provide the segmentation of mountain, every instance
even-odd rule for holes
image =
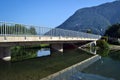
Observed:
[[[86,31],[87,29],[91,29],[92,32],[96,34],[100,34],[102,35],[104,34],[106,29],[113,24],[120,23],[120,2],[119,0],[117,1],[111,2],[103,4],[98,6],[83,8],[78,10],[63,23],[59,26],[57,28],[67,29],[69,30],[82,31]]]

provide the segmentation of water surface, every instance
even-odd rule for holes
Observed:
[[[119,57],[120,55],[120,51],[110,51],[107,53],[106,53],[107,51],[103,51],[107,54],[104,54],[103,58],[102,56],[101,59],[97,61],[83,70],[81,71],[80,72],[78,68],[78,72],[74,74],[73,75],[71,78],[71,79],[78,80],[120,80],[120,69],[119,71],[120,65],[120,57],[118,59],[118,55]],[[103,53],[101,50],[102,54],[103,56]]]
[[[17,48],[14,49],[16,50],[12,52],[11,61],[9,62],[7,62],[0,60],[0,80],[40,80],[42,78],[59,71],[70,66],[71,66],[92,56],[92,55],[89,54],[84,51],[78,50],[77,49],[73,50],[64,50],[64,52],[62,53],[57,52],[49,53],[51,52],[50,49],[40,49],[42,50],[37,49],[33,49],[25,48],[27,49],[17,47]]]

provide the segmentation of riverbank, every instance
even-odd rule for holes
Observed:
[[[120,45],[112,45],[110,44],[109,46],[110,50],[120,50]]]

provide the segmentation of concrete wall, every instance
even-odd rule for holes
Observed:
[[[53,49],[60,52],[63,52],[63,44],[61,43],[55,43],[57,44],[52,44],[50,45],[51,49]]]

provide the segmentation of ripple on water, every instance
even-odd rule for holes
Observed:
[[[78,72],[78,73],[75,74],[71,76],[69,80],[116,80],[112,78],[109,78],[102,76],[94,74],[91,74]]]

